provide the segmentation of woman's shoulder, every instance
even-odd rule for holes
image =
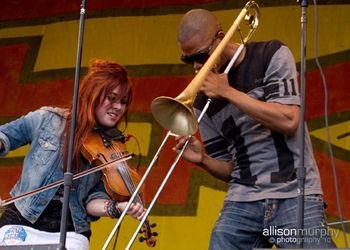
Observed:
[[[60,116],[64,118],[67,118],[69,114],[69,110],[64,108],[49,106],[44,106],[40,108],[39,107],[38,112],[47,113],[49,113],[54,114]]]

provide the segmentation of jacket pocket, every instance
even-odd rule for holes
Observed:
[[[38,140],[38,144],[34,153],[33,154],[33,160],[37,163],[42,164],[46,164],[49,160],[55,153],[58,149],[59,145],[59,140],[54,136],[50,134],[46,133],[39,136]]]

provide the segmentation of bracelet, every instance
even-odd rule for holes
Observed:
[[[104,207],[107,215],[111,218],[119,218],[121,214],[121,212],[119,208],[117,207],[118,203],[117,201],[113,200],[107,200],[109,201],[105,201]]]

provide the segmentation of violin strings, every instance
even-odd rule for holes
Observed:
[[[135,185],[133,185],[132,179],[128,170],[124,162],[121,163],[117,165],[117,170],[120,174],[123,179],[126,186],[130,194],[133,194],[135,191],[136,190]],[[112,144],[110,148],[109,148],[111,152],[115,153],[118,157],[121,157],[123,155],[120,150],[113,145]],[[137,202],[143,205],[143,204],[139,195],[138,193],[136,197]]]
[[[117,165],[117,170],[124,181],[125,184],[130,194],[133,194],[135,191],[136,190],[135,185],[134,186],[128,169],[125,163],[123,162],[122,162]],[[109,148],[110,151],[114,153],[119,157],[122,157],[122,152],[112,144]],[[135,200],[140,204],[144,207],[143,203],[139,194],[138,193],[135,197]],[[150,227],[149,222],[147,219],[144,223],[143,228],[146,227],[146,229],[142,229],[148,232]],[[126,178],[127,180],[127,181],[125,180]]]
[[[118,171],[126,186],[128,190],[131,195],[135,192],[136,188],[132,181],[132,179],[126,163],[122,162],[117,164],[116,171]],[[142,227],[142,231],[145,233],[143,234],[147,233],[147,238],[153,238],[153,236],[150,231],[150,227],[149,222],[148,220],[145,220]],[[114,154],[118,157],[122,157],[123,153],[119,150],[119,148],[112,144],[106,148],[112,153],[110,154]],[[135,197],[136,202],[144,206],[140,196],[138,193]]]

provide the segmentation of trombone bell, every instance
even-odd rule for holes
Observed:
[[[167,128],[173,133],[179,135],[191,135],[195,134],[198,128],[198,124],[196,119],[191,110],[188,106],[174,98],[163,96],[156,98],[152,101],[151,107],[152,113],[157,122],[163,127]]]

